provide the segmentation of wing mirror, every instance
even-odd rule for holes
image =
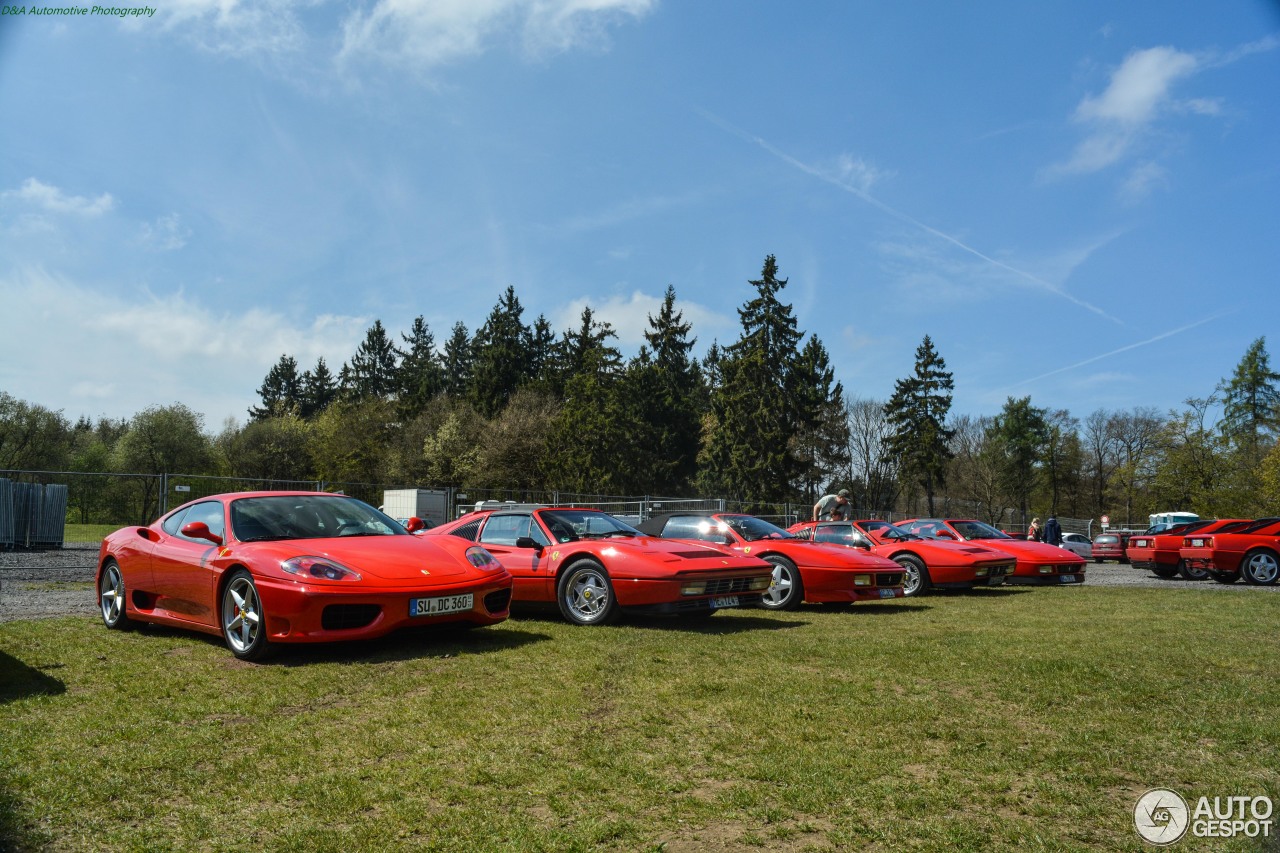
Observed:
[[[415,533],[426,528],[426,525],[421,518],[414,516],[408,519],[405,525],[405,529],[410,533]]]
[[[223,538],[211,532],[206,523],[197,521],[186,524],[181,528],[182,535],[188,538],[205,540],[219,546],[223,544]]]
[[[531,537],[518,537],[515,543],[515,548],[528,549],[532,549],[540,555],[542,551],[542,546],[535,540]]]
[[[956,540],[957,538],[950,530],[940,529],[933,534],[938,539]]]

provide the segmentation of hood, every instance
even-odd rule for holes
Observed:
[[[423,579],[422,569],[429,569],[432,578],[464,575],[476,570],[462,556],[469,544],[460,543],[456,551],[435,540],[411,535],[332,538],[284,541],[236,546],[236,551],[251,546],[258,555],[283,560],[297,556],[313,556],[330,558],[363,575],[386,579]]]
[[[1005,540],[981,540],[989,547],[1017,557],[1030,558],[1058,562],[1086,562],[1083,558],[1064,548],[1031,540],[1009,539]]]
[[[911,541],[911,545],[921,551],[944,554],[948,557],[962,555],[966,558],[976,560],[1001,560],[1008,559],[1012,552],[1003,548],[1003,541],[999,549],[974,542],[959,542],[939,540],[929,540],[922,539]]]
[[[893,560],[870,553],[861,549],[832,543],[815,543],[807,541],[801,541],[787,544],[794,547],[784,548],[778,547],[778,542],[773,540],[769,549],[785,554],[799,565],[870,570],[901,570],[901,566]],[[770,541],[762,539],[762,543]]]

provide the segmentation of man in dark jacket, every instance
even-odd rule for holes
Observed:
[[[1055,516],[1051,515],[1045,523],[1043,539],[1044,543],[1060,546],[1062,542],[1062,533],[1060,525]]]

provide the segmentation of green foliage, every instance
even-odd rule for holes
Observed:
[[[1265,453],[1280,427],[1280,374],[1271,370],[1264,337],[1258,337],[1250,346],[1242,358],[1230,380],[1224,380],[1219,387],[1223,394],[1223,408],[1222,429],[1225,435],[1251,453],[1257,455]]]
[[[512,488],[530,491],[547,489],[549,482],[547,470],[551,456],[549,445],[561,404],[547,392],[531,388],[517,390],[499,416],[488,423],[478,438],[477,455],[470,475],[465,484],[468,488]]]
[[[70,427],[63,415],[38,405],[19,400],[0,390],[0,469],[55,470],[65,465],[70,447]]]
[[[324,410],[336,399],[339,390],[337,381],[328,367],[324,358],[320,356],[314,368],[304,372],[302,379],[302,393],[300,413],[303,418],[310,419]]]
[[[380,320],[375,320],[374,325],[367,330],[366,337],[343,370],[343,392],[352,399],[361,400],[372,398],[390,399],[398,389],[398,379],[397,349]]]
[[[461,322],[456,322],[445,345],[442,356],[444,392],[455,399],[461,399],[466,396],[471,384],[474,366],[474,359],[471,338],[466,326]]]
[[[491,312],[485,323],[478,331],[471,345],[472,371],[469,389],[469,398],[478,412],[486,417],[493,417],[505,406],[513,393],[530,378],[531,346],[531,331],[522,321],[523,309],[512,287],[508,287]]]
[[[433,484],[458,487],[470,482],[479,458],[479,441],[485,429],[484,419],[466,402],[449,403],[449,410],[436,431],[423,441],[423,453],[427,463],[427,474]]]
[[[290,414],[301,414],[304,395],[304,379],[298,374],[296,359],[285,353],[276,364],[270,369],[257,393],[262,401],[262,406],[249,408],[249,414],[252,421],[261,421]]]
[[[951,405],[954,380],[945,363],[936,351],[930,338],[927,334],[917,349],[913,376],[896,381],[894,393],[885,405],[885,414],[892,428],[888,450],[899,458],[901,477],[918,483],[925,490],[930,515],[934,515],[934,497],[946,481],[947,464],[951,457],[949,443],[953,432],[945,425]]]
[[[239,477],[274,480],[313,479],[313,463],[310,455],[313,441],[311,424],[294,413],[255,421],[231,436],[225,451],[232,474]]]
[[[397,427],[393,403],[374,396],[363,399],[339,399],[318,415],[312,423],[312,458],[317,476],[323,480],[357,483],[382,483],[384,449]]]
[[[398,407],[402,418],[410,419],[422,412],[435,397],[444,390],[444,372],[436,348],[434,336],[421,315],[413,321],[410,333],[401,337],[407,345],[407,349],[396,351],[401,360],[396,370],[396,382]]]
[[[1029,519],[1030,495],[1035,488],[1042,469],[1042,455],[1051,438],[1045,410],[1031,405],[1030,397],[1018,398],[1010,397],[992,423],[988,437],[995,446],[999,467],[999,481],[1003,492],[1020,511],[1023,519]]]

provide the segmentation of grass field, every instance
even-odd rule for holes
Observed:
[[[1144,849],[1132,823],[1133,807],[1145,789],[1168,786],[1187,797],[1261,795],[1280,800],[1280,635],[1280,596],[1201,591],[1085,588],[986,591],[832,610],[815,607],[792,613],[728,612],[700,624],[650,620],[601,629],[574,628],[553,619],[523,618],[467,634],[399,636],[367,645],[292,649],[265,666],[237,663],[216,638],[159,629],[114,634],[88,618],[0,623],[0,849],[559,850]],[[1182,841],[1187,849],[1249,849],[1254,842]]]

